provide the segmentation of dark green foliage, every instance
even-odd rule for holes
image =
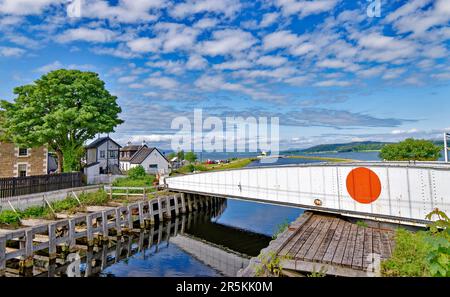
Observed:
[[[130,179],[139,179],[143,178],[147,176],[147,174],[143,166],[139,165],[139,166],[134,167],[129,170],[127,174]]]
[[[109,199],[109,197],[107,193],[103,190],[98,190],[100,191],[88,193],[84,193],[79,196],[79,200],[81,201],[82,205],[89,205],[87,206],[96,205],[104,205],[108,203]]]
[[[58,155],[59,166],[63,166],[65,171],[71,171],[79,169],[80,159],[84,152],[83,147],[84,142],[95,137],[96,134],[113,132],[115,127],[123,122],[118,117],[121,110],[116,101],[117,97],[111,95],[105,88],[105,84],[96,73],[61,69],[46,74],[32,84],[18,87],[14,89],[15,98],[13,103],[1,100],[0,105],[5,111],[5,118],[2,129],[15,144],[31,147],[40,146],[46,144]]]
[[[436,209],[426,216],[427,220],[432,220],[434,216],[437,216],[437,220],[430,224],[428,231],[410,232],[399,228],[396,233],[396,245],[392,257],[387,260],[382,262],[382,274],[386,276],[429,276],[446,277],[450,276],[450,218],[443,212]]]
[[[382,276],[430,276],[429,265],[426,259],[430,247],[425,240],[427,233],[422,231],[414,233],[403,229],[397,229],[395,239],[396,245],[391,258],[382,262],[381,267]]]
[[[20,223],[20,219],[19,217],[14,211],[10,210],[5,210],[1,212],[0,213],[0,224],[13,225],[17,225]]]
[[[433,161],[437,160],[440,156],[441,148],[430,141],[426,140],[419,140],[410,138],[401,142],[384,146],[380,153],[380,158],[389,161],[407,161],[411,160],[422,161]]]
[[[356,142],[337,144],[326,144],[314,146],[306,149],[286,152],[284,153],[308,153],[331,152],[353,152],[364,151],[379,150],[387,144],[389,143],[384,142],[379,142],[366,141],[362,142]]]
[[[189,162],[194,163],[197,159],[197,155],[193,152],[187,152],[185,155],[185,160],[187,160]]]

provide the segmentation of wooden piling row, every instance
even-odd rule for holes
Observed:
[[[63,220],[52,222],[48,224],[13,231],[0,236],[0,276],[5,275],[6,261],[19,258],[19,268],[25,270],[33,266],[33,257],[36,252],[47,251],[49,259],[56,259],[58,248],[69,253],[75,249],[77,240],[86,239],[87,246],[91,247],[97,242],[107,242],[111,236],[120,237],[123,233],[138,231],[154,224],[179,215],[201,209],[206,209],[211,205],[218,205],[220,198],[182,193],[178,193],[162,197],[158,197],[148,201],[141,201],[127,205],[86,214]]]

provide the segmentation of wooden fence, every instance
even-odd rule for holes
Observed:
[[[23,177],[5,178],[0,178],[0,199],[10,197],[30,194],[50,191],[83,186],[82,176],[82,172],[75,172],[73,173],[68,173],[45,175]]]

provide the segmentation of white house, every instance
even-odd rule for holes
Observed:
[[[136,167],[140,165],[145,169],[147,173],[154,174],[160,173],[165,174],[169,172],[170,164],[164,155],[155,147],[151,148],[147,147],[145,143],[130,157],[127,155],[120,160],[122,170],[128,170],[132,168]],[[125,152],[130,151],[126,149],[121,151]]]
[[[102,174],[120,174],[119,163],[119,153],[121,146],[116,142],[109,137],[102,137],[97,139],[91,143],[86,147],[86,165],[85,169],[86,173],[95,174],[97,175]]]

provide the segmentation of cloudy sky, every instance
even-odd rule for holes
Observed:
[[[46,72],[61,68],[69,68],[98,72],[110,91],[119,98],[125,123],[116,129],[115,138],[123,144],[130,140],[136,142],[145,139],[158,147],[168,147],[175,130],[170,129],[171,121],[178,116],[192,117],[195,108],[202,108],[204,115],[280,117],[282,148],[300,148],[316,144],[363,140],[398,140],[407,137],[438,138],[444,130],[450,131],[450,68],[449,59],[450,33],[450,0],[381,0],[381,17],[369,17],[366,10],[373,0],[187,0],[183,1],[149,0],[82,0],[81,15],[67,13],[68,0],[0,0],[0,99],[13,100],[12,89],[16,86],[30,83]]]

